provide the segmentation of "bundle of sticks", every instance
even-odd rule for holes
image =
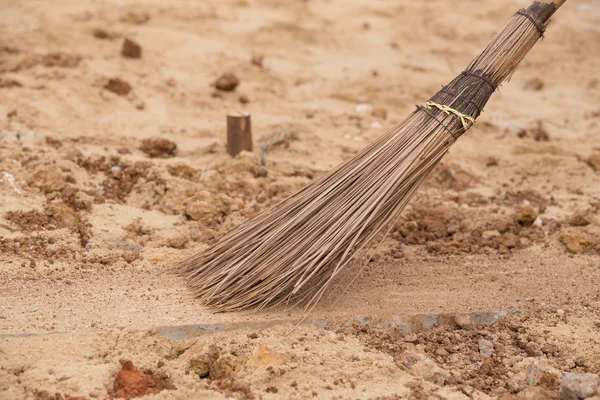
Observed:
[[[457,139],[474,124],[490,97],[499,86],[512,75],[520,61],[543,35],[547,21],[566,0],[543,0],[533,2],[528,8],[518,11],[475,58],[464,71],[427,101],[417,106],[414,112],[351,159],[343,163],[283,201],[254,218],[236,227],[213,246],[181,263],[177,269],[186,279],[190,287],[203,304],[216,311],[228,311],[271,306],[291,301],[291,306],[301,301],[308,310],[317,303],[333,279],[350,266],[367,262],[366,252],[383,239],[415,192]]]

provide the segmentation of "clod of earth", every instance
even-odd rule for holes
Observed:
[[[159,138],[143,139],[140,149],[142,151],[152,158],[166,158],[175,156],[175,152],[178,146],[173,142],[167,139]]]
[[[211,379],[221,379],[227,377],[233,373],[236,369],[237,361],[236,357],[230,354],[226,354],[221,356],[211,365],[209,375]]]
[[[572,214],[568,219],[568,221],[569,225],[574,226],[586,226],[592,223],[592,216],[590,212],[583,210],[579,210]]]
[[[516,222],[521,225],[523,226],[527,226],[532,225],[537,217],[537,212],[531,207],[527,206],[522,208],[516,213],[515,218]]]
[[[394,359],[395,362],[398,367],[415,376],[420,377],[427,381],[440,385],[442,385],[450,378],[450,374],[446,371],[438,367],[432,359],[426,355],[415,350],[406,350]]]
[[[566,247],[569,252],[577,254],[578,253],[582,253],[591,250],[594,246],[595,242],[593,235],[592,235],[582,228],[563,228],[560,233],[560,240]]]
[[[123,43],[122,49],[121,53],[124,57],[137,59],[141,58],[142,54],[142,49],[140,45],[134,41],[128,38],[126,38]]]
[[[596,394],[600,385],[600,378],[598,375],[591,373],[579,374],[567,373],[563,378],[560,385],[560,392],[561,400],[581,400],[590,398]]]
[[[104,88],[118,95],[123,96],[129,94],[132,89],[131,85],[127,82],[119,78],[112,78],[105,84]]]
[[[167,377],[158,376],[150,372],[142,372],[129,360],[120,360],[121,368],[116,375],[113,386],[113,391],[109,394],[110,398],[118,398],[131,399],[158,393],[166,389],[175,389],[175,387],[169,383]]]
[[[105,40],[111,40],[117,37],[115,33],[108,31],[102,28],[95,28],[92,33],[95,38]]]
[[[215,81],[215,85],[216,89],[223,91],[234,91],[238,85],[239,85],[240,81],[238,77],[232,73],[224,73]]]
[[[534,77],[529,79],[525,82],[524,87],[527,90],[536,91],[540,91],[544,89],[545,85],[543,80],[537,77]]]
[[[189,362],[189,370],[200,377],[200,378],[204,378],[208,377],[212,366],[219,357],[220,348],[214,345],[210,345],[207,350],[207,351],[201,354],[197,357],[191,358]]]

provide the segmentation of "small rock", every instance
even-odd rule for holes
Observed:
[[[582,253],[588,251],[594,247],[595,241],[592,235],[587,232],[581,228],[563,228],[560,233],[560,238],[561,242],[565,245],[568,251],[575,254]]]
[[[143,140],[140,149],[142,151],[152,158],[162,158],[173,157],[178,146],[173,142],[167,139],[161,138],[152,138]]]
[[[223,91],[234,91],[238,85],[239,85],[240,81],[237,76],[232,73],[224,73],[215,81],[215,85],[216,89]]]
[[[114,39],[116,35],[102,28],[95,28],[93,31],[93,36],[98,39],[109,40],[110,40]]]
[[[112,78],[105,84],[104,88],[118,95],[124,96],[130,93],[132,89],[131,85],[127,82],[119,78]]]
[[[224,378],[233,373],[235,369],[237,360],[236,357],[230,354],[225,355],[221,356],[211,365],[209,374],[211,379],[219,379]]]
[[[417,334],[415,333],[409,333],[404,337],[404,341],[406,342],[413,343],[417,342],[418,338]]]
[[[121,53],[124,57],[137,59],[141,58],[142,53],[142,49],[141,46],[134,41],[128,38],[126,38],[123,43],[122,49]]]
[[[545,86],[543,81],[539,78],[535,77],[530,79],[525,82],[524,87],[527,90],[537,91],[541,91],[544,87]]]
[[[486,166],[489,167],[497,166],[498,164],[498,160],[496,158],[492,157],[488,157],[486,161]]]
[[[241,104],[248,104],[250,102],[249,98],[245,95],[240,95],[238,99]]]
[[[474,323],[469,315],[464,314],[459,316],[455,318],[455,322],[458,327],[465,330],[471,330],[475,328],[475,324]]]
[[[406,350],[394,359],[395,362],[398,367],[415,376],[421,377],[425,380],[442,386],[450,376],[448,372],[438,367],[436,363],[430,358],[424,354],[413,350]]]
[[[543,221],[538,215],[532,225],[539,228],[542,227],[543,223]]]
[[[486,231],[482,232],[482,238],[485,239],[490,239],[494,237],[498,237],[501,236],[500,232],[496,230],[489,230],[491,231]]]
[[[487,358],[491,357],[494,352],[494,346],[492,342],[488,340],[484,339],[480,339],[478,342],[479,351],[482,357]]]
[[[585,226],[589,225],[592,221],[592,218],[589,212],[584,210],[578,210],[568,218],[568,221],[569,225],[574,226]]]
[[[357,113],[359,113],[363,114],[372,113],[372,112],[374,108],[369,104],[358,104],[355,109]]]
[[[186,215],[190,218],[195,221],[209,221],[215,219],[219,213],[215,205],[205,200],[200,200],[189,204],[186,208]]]
[[[253,332],[248,334],[247,333],[247,337],[251,339],[257,339],[259,337],[257,333]]]
[[[387,117],[387,111],[385,108],[381,107],[376,107],[371,110],[371,115],[377,118],[379,118],[385,120]]]
[[[449,352],[443,348],[439,347],[441,348],[436,349],[435,353],[436,355],[444,357],[449,355]]]
[[[510,386],[518,390],[527,387],[533,387],[541,385],[552,388],[557,388],[562,377],[562,373],[558,370],[550,365],[549,360],[542,360],[530,357],[524,359],[516,364],[513,368],[515,374],[511,377],[509,382]]]
[[[188,238],[184,235],[183,234],[179,232],[172,235],[165,237],[161,242],[162,245],[173,248],[179,249],[183,248],[188,241]]]
[[[590,373],[580,374],[566,373],[563,378],[560,385],[560,396],[561,400],[580,400],[588,398],[594,395],[597,391],[600,384],[600,378],[598,375]]]
[[[519,224],[524,226],[528,226],[532,225],[537,217],[537,213],[536,212],[532,207],[527,206],[522,208],[516,213],[515,217],[515,221]]]
[[[216,360],[210,357],[209,355],[204,354],[198,357],[190,359],[189,364],[189,370],[193,373],[197,375],[201,378],[205,378],[209,376],[211,364]]]

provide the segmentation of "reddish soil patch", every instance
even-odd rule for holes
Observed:
[[[104,155],[95,159],[79,157],[77,161],[78,164],[92,174],[103,172],[107,177],[102,183],[102,188],[100,194],[96,191],[91,191],[89,194],[94,196],[97,203],[102,203],[107,200],[111,200],[122,203],[140,178],[147,178],[152,163],[144,161],[139,161],[132,164],[121,161],[119,157],[111,157],[107,159]]]
[[[129,360],[120,360],[121,368],[117,374],[114,381],[113,390],[109,395],[109,399],[119,398],[130,399],[158,393],[167,389],[171,390],[176,388],[168,382],[168,377],[157,374],[151,371],[141,371]]]

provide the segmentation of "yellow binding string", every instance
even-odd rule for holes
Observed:
[[[448,115],[453,114],[459,118],[461,122],[464,129],[467,130],[468,126],[466,121],[470,121],[473,125],[475,123],[475,119],[468,115],[462,113],[446,105],[439,104],[432,101],[428,101],[420,105],[424,108],[430,111],[432,107],[435,107],[442,111]]]

